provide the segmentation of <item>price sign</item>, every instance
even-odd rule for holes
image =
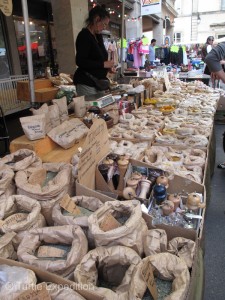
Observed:
[[[12,0],[0,0],[0,8],[4,15],[9,16],[12,14]]]
[[[158,298],[158,294],[156,285],[152,268],[150,261],[145,261],[147,262],[143,264],[142,271],[142,275],[152,296],[154,299],[155,300],[159,299]]]

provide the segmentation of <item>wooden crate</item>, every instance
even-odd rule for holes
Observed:
[[[18,150],[23,149],[29,149],[33,151],[41,158],[43,162],[47,162],[56,163],[63,162],[70,163],[73,155],[79,153],[78,148],[82,147],[84,143],[85,139],[85,137],[82,139],[72,147],[68,149],[64,149],[60,146],[57,144],[47,136],[45,138],[33,141],[28,140],[26,136],[24,135],[13,140],[10,144],[10,152],[12,153]]]
[[[46,102],[51,100],[55,98],[56,94],[57,94],[58,88],[54,87],[49,79],[35,79],[34,81],[35,97],[35,101],[38,102]],[[30,101],[30,92],[29,81],[18,81],[17,84],[17,99],[21,101]]]
[[[18,150],[23,149],[28,149],[36,152],[37,155],[42,158],[44,155],[52,151],[59,146],[47,136],[45,138],[37,140],[32,141],[28,139],[25,135],[23,135],[11,141],[10,146],[10,152],[12,153]]]

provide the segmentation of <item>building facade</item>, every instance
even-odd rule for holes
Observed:
[[[183,44],[194,43],[205,43],[208,36],[212,35],[216,40],[225,36],[225,0],[216,0],[212,1],[208,0],[194,0],[190,1],[182,0],[176,0],[175,4],[175,8],[178,13],[178,17],[175,18],[174,29],[174,42]]]

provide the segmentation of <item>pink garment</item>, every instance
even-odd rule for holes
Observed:
[[[138,52],[138,43],[135,43],[134,46],[134,50],[133,54],[134,60],[133,66],[136,68],[140,68],[138,67],[142,66],[142,61],[141,56]]]
[[[139,48],[139,53],[145,54],[149,54],[149,46],[147,45],[144,46],[142,43]]]

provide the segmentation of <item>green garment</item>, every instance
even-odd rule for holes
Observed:
[[[123,48],[127,48],[127,41],[124,37],[123,40]],[[118,43],[118,46],[121,47],[121,38]]]

